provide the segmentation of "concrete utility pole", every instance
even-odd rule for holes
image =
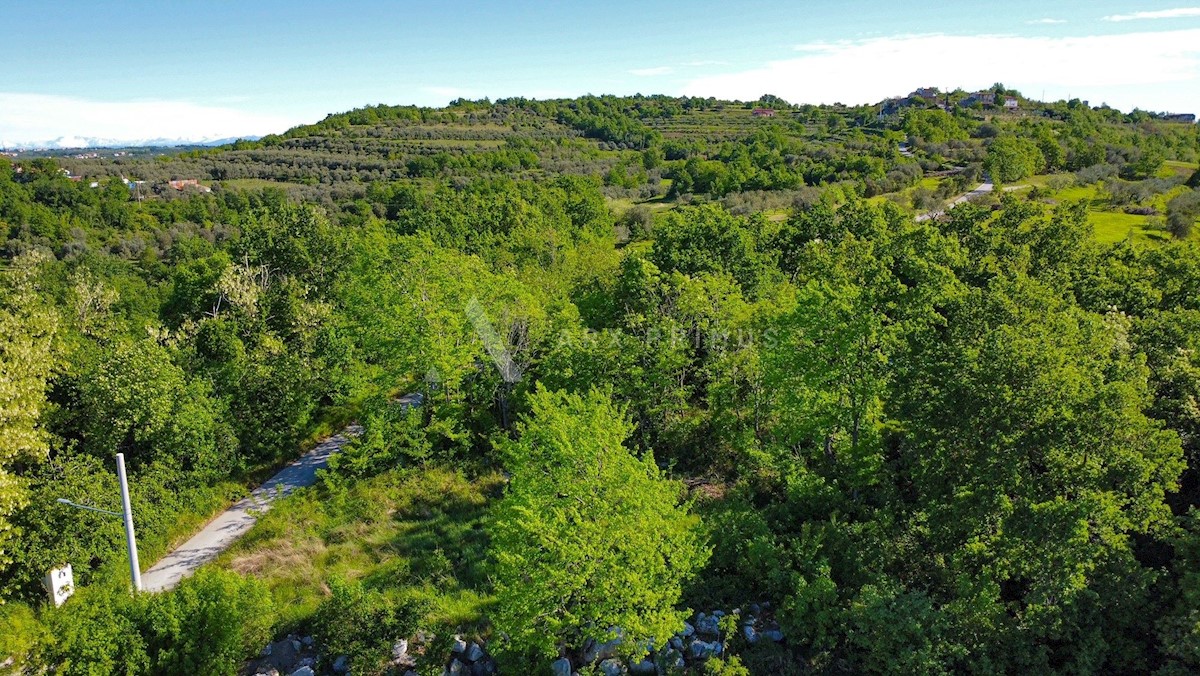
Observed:
[[[139,562],[127,480],[126,470],[123,453],[117,453],[117,465],[122,501],[123,516],[131,573],[131,580],[135,591],[141,591],[142,587]]]
[[[116,457],[122,504],[122,512],[120,513],[79,504],[64,498],[56,499],[59,503],[86,510],[123,518],[129,559],[132,585],[135,591],[142,591],[142,586],[139,562],[124,458],[123,453],[118,453]]]

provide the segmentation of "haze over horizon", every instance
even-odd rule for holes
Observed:
[[[0,148],[79,140],[117,144],[141,141],[204,141],[275,133],[362,105],[378,103],[441,106],[456,98],[564,97],[588,94],[668,94],[750,100],[772,93],[795,103],[871,103],[924,86],[979,89],[1000,81],[1034,99],[1054,100],[1075,97],[1124,109],[1200,113],[1200,8],[1169,2],[968,2],[948,7],[899,7],[877,0],[807,6],[764,0],[730,5],[709,0],[636,4],[624,0],[568,6],[529,1],[491,7],[456,1],[435,5],[368,0],[337,5],[274,1],[243,5],[129,3],[119,7],[0,3],[0,24],[7,27],[8,66],[0,76]]]

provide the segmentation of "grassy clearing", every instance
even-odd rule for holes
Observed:
[[[1058,191],[1053,193],[1053,198],[1060,202],[1064,202],[1087,201],[1092,208],[1102,206],[1103,202],[1100,193],[1100,186],[1097,184],[1090,184],[1081,186],[1075,185]]]
[[[916,187],[921,188],[925,188],[932,191],[936,191],[939,186],[940,186],[942,179],[938,177],[924,177],[919,182]]]
[[[1148,227],[1151,219],[1147,216],[1128,214],[1110,207],[1101,193],[1101,187],[1098,183],[1080,186],[1071,186],[1053,193],[1052,198],[1058,203],[1084,201],[1088,203],[1088,221],[1092,226],[1096,240],[1102,243],[1111,244],[1130,238],[1136,241],[1148,242],[1163,241],[1169,238],[1166,234],[1159,230]]]
[[[320,484],[287,498],[261,518],[249,534],[215,564],[266,581],[281,612],[281,629],[302,627],[328,593],[327,581],[335,577],[362,581],[364,585],[391,595],[428,602],[430,609],[427,625],[447,625],[462,631],[480,630],[491,591],[484,571],[487,543],[485,528],[488,505],[502,492],[503,476],[493,473],[472,480],[449,469],[435,467],[421,470],[396,470],[340,488]]]
[[[1110,211],[1090,211],[1088,215],[1089,222],[1093,227],[1095,238],[1102,243],[1115,243],[1131,237],[1136,241],[1166,241],[1171,238],[1168,234],[1158,229],[1148,228],[1149,217]]]
[[[1096,240],[1108,244],[1119,242],[1129,238],[1136,242],[1157,243],[1169,241],[1171,236],[1159,228],[1153,217],[1144,215],[1128,214],[1108,203],[1099,184],[1071,186],[1051,193],[1051,199],[1057,203],[1085,201],[1088,205],[1088,221],[1092,225]],[[1186,188],[1179,187],[1153,198],[1147,205],[1152,206],[1161,214],[1166,212],[1166,202]],[[1035,186],[1046,187],[1049,176],[1035,176],[1022,182]],[[1176,162],[1172,164],[1190,167],[1195,166]]]
[[[225,187],[246,190],[260,190],[266,188],[280,188],[284,189],[295,188],[306,188],[303,184],[288,182],[283,182],[257,178],[240,178],[238,179],[228,179],[219,182]]]
[[[877,206],[890,202],[912,211],[920,211],[913,206],[913,196],[916,191],[923,188],[935,193],[943,179],[939,177],[924,177],[917,184],[899,191],[873,196],[866,199],[867,203]]]
[[[1197,170],[1198,166],[1196,163],[1191,163],[1172,160],[1167,160],[1159,170],[1156,175],[1162,178],[1169,178],[1175,176],[1180,176],[1189,177]]]
[[[654,212],[666,211],[675,207],[677,203],[660,198],[646,200],[635,200],[627,198],[618,198],[620,199],[609,198],[607,201],[609,207],[614,213],[621,214],[631,209],[636,206],[642,206],[647,208]]]

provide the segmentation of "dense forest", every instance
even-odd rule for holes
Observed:
[[[548,673],[558,657],[587,674],[599,642],[635,665],[649,654],[669,674],[670,640],[698,610],[759,608],[785,639],[753,641],[732,610],[719,629],[720,650],[681,667],[694,674],[909,673],[1195,673],[1200,667],[1200,215],[1200,131],[1147,113],[1021,99],[1019,111],[964,105],[958,91],[939,101],[855,107],[663,97],[457,101],[442,109],[372,105],[271,137],[162,156],[0,158],[0,660],[17,673],[235,674],[273,638],[314,635],[323,672],[387,673],[397,639],[428,634],[418,673],[442,674],[456,634],[486,640],[503,673]],[[143,565],[148,565],[302,449],[355,420],[364,428],[311,487],[282,501],[231,551],[168,594],[129,594],[121,520],[59,504],[60,499],[116,510],[115,453],[126,456]],[[47,603],[41,577],[69,562],[79,590],[61,609]],[[950,209],[950,200],[986,181],[996,189]],[[421,392],[420,408],[396,407],[395,396]]]

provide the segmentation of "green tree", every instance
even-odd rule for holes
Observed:
[[[1046,160],[1037,145],[1029,139],[1006,135],[996,139],[989,144],[986,163],[986,169],[995,183],[1009,183],[1032,175],[1045,166]]]
[[[1200,217],[1200,190],[1190,190],[1172,198],[1167,205],[1167,225],[1170,232],[1178,239],[1187,239],[1194,229],[1196,220]]]
[[[15,259],[0,277],[0,569],[10,560],[5,552],[12,534],[8,517],[25,503],[23,480],[12,473],[15,465],[34,463],[45,457],[48,451],[47,435],[42,425],[42,416],[46,403],[47,383],[55,367],[55,339],[58,326],[58,316],[42,302],[39,286],[39,269],[48,258],[42,254],[29,254]]]
[[[1042,155],[1045,164],[1039,170],[1046,172],[1053,172],[1062,169],[1065,163],[1066,156],[1065,151],[1048,125],[1038,126],[1036,141],[1038,148]]]
[[[530,396],[530,414],[518,425],[519,439],[503,444],[501,450],[512,478],[495,518],[492,547],[497,597],[493,622],[498,632],[508,637],[504,649],[511,656],[554,656],[561,648],[580,649],[587,639],[602,641],[614,638],[614,629],[623,635],[622,650],[632,656],[649,639],[660,645],[681,626],[686,613],[674,609],[684,584],[707,559],[707,550],[698,539],[697,522],[680,502],[682,486],[663,477],[649,452],[639,459],[623,446],[632,429],[624,413],[596,390],[582,396],[540,389]]]
[[[678,271],[688,275],[725,272],[734,278],[748,295],[754,294],[766,273],[767,259],[759,250],[758,233],[762,226],[762,221],[734,216],[715,204],[670,212],[656,227],[654,245],[649,258],[663,272]]]
[[[1065,670],[1142,670],[1145,657],[1126,637],[1148,629],[1144,610],[1153,573],[1138,561],[1132,538],[1161,536],[1172,525],[1166,495],[1176,489],[1183,464],[1179,438],[1143,413],[1150,401],[1146,368],[1130,348],[1125,320],[1118,316],[1104,318],[1082,311],[1041,283],[1020,276],[995,279],[951,307],[945,341],[916,343],[897,381],[896,412],[908,432],[899,461],[914,488],[926,579],[942,580],[932,588],[965,634],[991,639],[970,639],[972,653],[1003,671],[1045,671],[1054,664]]]
[[[78,380],[80,411],[79,432],[85,447],[90,453],[105,458],[122,451],[136,467],[148,465],[157,460],[170,460],[182,468],[196,473],[195,477],[209,480],[226,476],[238,466],[237,441],[224,417],[220,403],[213,399],[206,382],[189,378],[182,368],[174,363],[168,350],[148,340],[134,342],[122,341],[97,355],[96,364],[86,370]]]

